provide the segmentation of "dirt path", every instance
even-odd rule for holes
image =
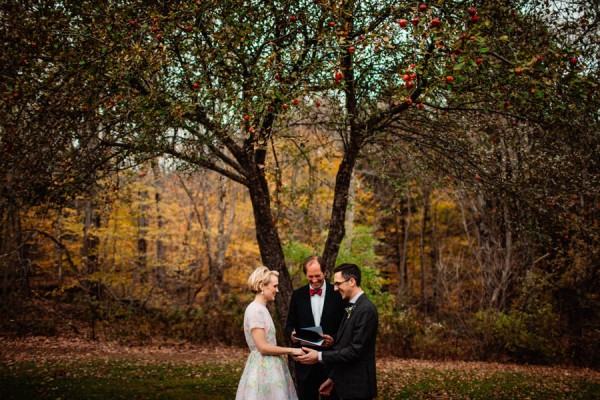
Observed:
[[[208,360],[226,363],[243,362],[249,352],[245,349],[223,346],[198,346],[183,342],[155,343],[142,346],[129,346],[111,342],[96,342],[78,339],[35,337],[16,339],[0,337],[0,361],[4,364],[32,361],[43,363],[61,361],[87,361],[97,359],[121,359],[138,360],[142,362],[171,362],[177,364],[193,364],[202,363]],[[378,370],[383,373],[401,372],[409,374],[417,371],[428,370],[447,371],[452,370],[469,371],[484,378],[498,372],[511,372],[550,378],[582,378],[600,383],[600,371],[583,368],[556,366],[551,367],[480,362],[446,361],[432,361],[390,358],[378,359]]]

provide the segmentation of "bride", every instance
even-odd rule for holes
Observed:
[[[254,301],[247,306],[244,317],[244,332],[246,341],[251,351],[237,389],[236,400],[297,400],[297,394],[290,373],[283,355],[301,355],[305,353],[299,348],[281,347],[276,345],[276,333],[273,321],[266,304],[274,302],[278,289],[278,272],[270,270],[262,265],[253,271],[248,280],[248,287],[256,294]]]

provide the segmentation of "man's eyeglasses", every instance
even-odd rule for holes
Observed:
[[[351,279],[353,278],[350,278],[343,281],[339,282],[333,282],[334,289],[335,288],[339,288],[339,286],[343,283],[347,282]]]

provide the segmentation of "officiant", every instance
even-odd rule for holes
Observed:
[[[311,256],[304,261],[303,271],[309,283],[297,289],[292,293],[286,324],[286,333],[294,346],[300,346],[310,347],[320,351],[328,348],[333,345],[340,324],[345,314],[344,308],[345,304],[340,295],[326,279],[326,272],[324,260],[318,256]],[[338,398],[333,396],[325,397],[319,395],[319,387],[328,377],[330,370],[327,366],[321,363],[310,365],[306,365],[295,362],[295,368],[297,391],[299,400],[316,400],[321,399],[334,400]],[[304,333],[301,328],[312,328],[320,326],[323,333],[322,337],[323,341],[319,346],[310,345],[298,339]]]

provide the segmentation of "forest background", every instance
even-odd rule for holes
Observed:
[[[280,272],[281,292],[273,311],[279,324],[285,319],[291,289],[305,283],[300,263],[310,254],[322,254],[330,270],[341,262],[355,262],[363,268],[365,290],[378,305],[380,316],[378,351],[389,355],[435,359],[504,360],[598,366],[600,322],[599,156],[598,104],[599,16],[598,1],[440,1],[433,3],[386,1],[323,1],[251,2],[210,0],[194,2],[2,2],[0,107],[0,206],[1,330],[3,335],[74,335],[141,343],[158,338],[245,346],[241,330],[244,308],[252,298],[244,283],[254,267],[263,264]]]

